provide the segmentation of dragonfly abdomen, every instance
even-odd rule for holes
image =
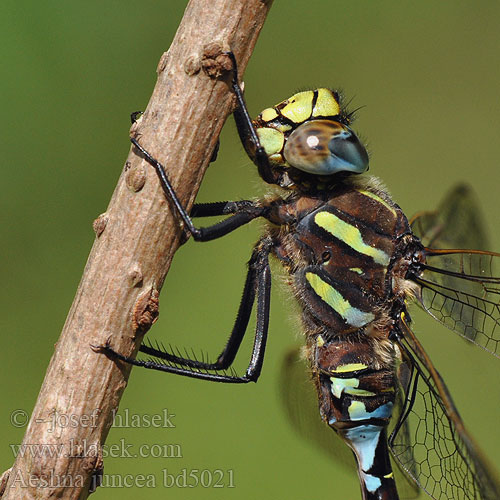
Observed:
[[[312,365],[316,367],[315,380],[319,395],[320,411],[322,417],[330,427],[336,431],[353,452],[356,458],[363,497],[365,500],[386,499],[397,500],[397,493],[388,451],[387,438],[387,427],[391,418],[396,396],[397,384],[395,376],[394,361],[380,364],[377,349],[371,342],[361,342],[353,343],[352,340],[328,339],[319,334],[316,338],[316,345],[311,349]]]

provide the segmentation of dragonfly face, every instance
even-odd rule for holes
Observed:
[[[341,172],[362,173],[368,169],[368,155],[365,148],[349,127],[350,117],[341,111],[338,94],[328,89],[322,88],[312,91],[301,92],[271,108],[264,110],[253,123],[261,143],[268,157],[271,168],[291,171],[291,178],[300,178],[299,172],[312,174],[311,180],[318,176],[324,176],[327,181],[331,175]]]
[[[409,221],[375,179],[358,176],[368,169],[368,154],[350,127],[352,116],[343,109],[336,93],[327,89],[302,92],[261,113],[255,121],[250,121],[239,85],[234,56],[230,54],[235,65],[232,86],[240,105],[235,112],[236,125],[246,150],[257,165],[263,181],[285,188],[284,194],[273,199],[195,205],[189,216],[181,207],[160,164],[132,137],[132,142],[159,173],[165,193],[171,198],[190,233],[199,242],[217,238],[260,216],[269,223],[253,250],[239,311],[230,337],[220,355],[212,363],[186,358],[145,344],[139,349],[158,361],[141,361],[125,357],[106,345],[100,348],[110,356],[140,366],[201,379],[231,383],[256,381],[261,371],[268,330],[271,279],[268,258],[272,254],[289,273],[291,285],[301,307],[306,353],[317,394],[321,417],[355,453],[363,499],[398,499],[398,495],[389,457],[389,450],[399,466],[434,499],[500,499],[500,490],[494,475],[465,429],[444,382],[411,329],[407,303],[415,301],[445,325],[496,355],[500,336],[500,278],[495,277],[494,265],[500,255],[482,251],[452,249],[471,239],[471,228],[459,230],[458,215],[473,211],[469,190],[459,186],[437,212],[426,212]],[[234,360],[247,329],[255,302],[257,318],[252,356],[246,373],[240,376],[226,372]],[[228,214],[226,220],[205,228],[195,228],[190,217],[204,217]]]

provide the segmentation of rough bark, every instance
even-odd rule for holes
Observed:
[[[110,360],[90,348],[91,344],[102,345],[109,337],[113,348],[127,355],[135,355],[144,334],[158,315],[158,295],[182,233],[178,218],[165,198],[153,168],[131,150],[107,210],[94,223],[96,238],[77,292],[42,385],[23,443],[33,445],[33,451],[17,457],[3,494],[2,499],[48,498],[83,499],[87,497],[92,474],[102,466],[101,450],[128,379],[130,367]],[[157,68],[158,80],[144,115],[131,129],[142,145],[163,163],[180,199],[187,207],[191,206],[223,124],[233,104],[229,83],[230,60],[221,52],[231,48],[236,56],[242,74],[272,2],[261,0],[191,0],[170,49],[161,58]],[[33,453],[42,454],[42,443],[59,451],[34,457]],[[64,425],[66,417],[79,425]]]

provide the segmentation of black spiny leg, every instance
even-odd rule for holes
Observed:
[[[134,137],[130,139],[134,145],[143,155],[148,162],[155,168],[166,196],[173,204],[185,224],[187,230],[193,237],[197,241],[207,241],[215,239],[225,235],[256,218],[263,215],[267,209],[250,202],[241,203],[241,205],[237,202],[227,202],[223,204],[203,204],[215,206],[211,213],[206,215],[223,215],[227,213],[233,213],[234,215],[212,226],[201,228],[196,228],[193,223],[192,219],[183,207],[176,194],[168,178],[163,165],[150,155],[138,142]],[[203,216],[203,208],[198,208],[198,214],[195,216]],[[217,213],[217,206],[221,211]]]
[[[250,262],[239,310],[232,332],[224,349],[214,363],[207,363],[188,358],[184,358],[147,346],[141,346],[140,351],[167,362],[163,363],[155,361],[141,361],[121,355],[112,349],[109,345],[101,346],[98,349],[112,358],[118,359],[134,365],[165,372],[173,373],[190,377],[213,381],[231,383],[245,383],[257,380],[261,371],[267,338],[270,306],[271,274],[268,259],[272,246],[272,242],[266,239],[258,243],[254,250]],[[208,372],[226,369],[231,366],[238,352],[247,329],[254,301],[257,294],[257,320],[251,359],[244,376],[235,376]],[[172,363],[179,366],[175,366],[166,363]]]

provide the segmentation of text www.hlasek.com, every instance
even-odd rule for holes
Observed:
[[[32,458],[40,458],[81,457],[98,457],[99,453],[103,458],[183,458],[181,445],[169,443],[165,444],[148,444],[144,443],[138,446],[126,442],[124,438],[117,443],[100,446],[94,442],[89,444],[86,440],[78,440],[77,444],[71,439],[68,445],[62,444],[41,443],[35,444],[11,444],[10,446],[14,456],[29,456]]]

